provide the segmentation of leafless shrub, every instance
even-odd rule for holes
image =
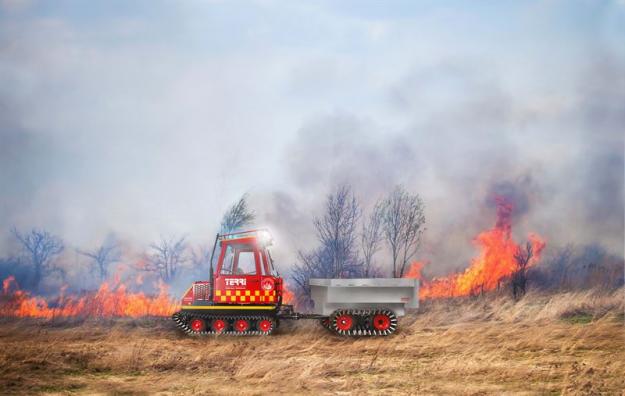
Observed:
[[[518,299],[526,293],[527,279],[527,268],[530,261],[534,256],[532,243],[528,241],[524,246],[519,246],[514,255],[516,266],[516,270],[512,277],[511,285],[514,298]]]

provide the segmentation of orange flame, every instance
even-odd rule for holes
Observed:
[[[13,282],[15,282],[15,279],[13,275],[9,276],[5,279],[3,281],[3,295],[7,295],[9,292],[10,287]]]
[[[32,296],[27,292],[19,289],[14,277],[10,276],[3,281],[3,294],[0,300],[0,316],[21,317],[31,317],[51,319],[57,317],[125,317],[158,316],[169,316],[176,310],[177,305],[168,293],[167,286],[162,282],[157,285],[158,295],[147,295],[141,292],[129,292],[124,284],[120,283],[118,276],[113,283],[106,282],[102,283],[97,291],[82,295],[74,295],[66,296],[63,288],[58,298],[52,303],[40,296]],[[15,291],[9,292],[13,284]]]
[[[286,283],[282,283],[282,300],[283,304],[292,305],[295,301],[295,297],[293,292],[289,290]]]
[[[479,256],[471,260],[470,266],[462,273],[452,274],[442,278],[436,278],[431,281],[423,281],[420,290],[420,299],[447,297],[465,296],[496,289],[502,281],[509,278],[517,269],[517,264],[514,256],[519,247],[511,237],[513,204],[507,201],[502,197],[496,197],[497,209],[497,222],[492,229],[482,232],[474,239],[474,243],[480,250]],[[537,234],[530,234],[528,238],[533,248],[533,257],[527,266],[535,265],[538,261],[541,253],[547,244]],[[407,273],[420,276],[421,267],[419,263],[414,263]]]
[[[408,270],[404,275],[403,277],[405,278],[416,279],[421,279],[421,271],[424,265],[422,262],[414,261],[411,265]]]

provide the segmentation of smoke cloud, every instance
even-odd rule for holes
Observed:
[[[502,194],[515,201],[514,237],[522,241],[531,230],[546,238],[548,246],[596,243],[623,257],[624,219],[625,53],[623,49],[625,10],[621,3],[547,3],[452,10],[438,5],[396,5],[394,12],[363,4],[357,14],[331,3],[319,5],[258,3],[246,8],[227,3],[103,6],[91,13],[76,10],[69,1],[50,6],[33,2],[3,2],[0,17],[0,251],[13,250],[9,228],[43,227],[64,238],[68,243],[88,250],[112,233],[139,251],[161,235],[188,235],[192,244],[210,244],[224,210],[244,193],[249,193],[260,224],[272,227],[279,245],[274,255],[284,271],[295,259],[296,250],[314,246],[313,215],[320,214],[325,196],[337,183],[351,183],[365,211],[398,183],[424,197],[428,227],[419,259],[430,260],[432,274],[464,267],[475,251],[470,239],[495,223],[492,194]]]
[[[471,238],[495,223],[494,195],[504,196],[514,204],[515,238],[523,241],[531,230],[543,235],[551,245],[600,243],[615,254],[622,255],[624,230],[623,191],[623,137],[621,129],[625,112],[625,91],[614,89],[615,85],[623,88],[623,76],[607,73],[598,79],[595,70],[617,70],[601,61],[575,77],[577,89],[571,93],[576,100],[550,108],[534,103],[542,97],[519,97],[492,82],[485,82],[459,65],[418,72],[403,79],[388,93],[389,101],[412,120],[407,127],[395,130],[386,129],[373,121],[350,114],[332,114],[309,121],[299,132],[288,150],[287,163],[297,202],[315,212],[321,211],[319,193],[347,180],[354,186],[365,207],[369,208],[397,183],[423,196],[427,209],[428,230],[424,247],[420,255],[434,263],[434,274],[464,267],[473,253]],[[453,101],[445,99],[445,107],[437,110],[436,98],[429,100],[428,86],[443,85]],[[590,112],[589,103],[605,103],[606,107]],[[307,216],[299,216],[300,221],[309,222]],[[432,96],[441,95],[433,89]],[[593,80],[589,91],[588,79]]]

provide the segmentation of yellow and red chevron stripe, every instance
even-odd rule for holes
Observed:
[[[236,303],[272,303],[276,301],[276,291],[274,290],[269,291],[265,290],[215,290],[215,302]]]

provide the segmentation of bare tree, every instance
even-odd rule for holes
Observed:
[[[317,237],[322,247],[328,254],[331,277],[343,277],[346,267],[355,265],[356,251],[355,250],[357,235],[356,229],[358,220],[360,216],[360,210],[358,202],[353,194],[349,185],[345,184],[337,187],[336,191],[327,196],[324,215],[320,218],[315,218],[313,221],[316,231]]]
[[[240,199],[227,210],[222,219],[221,224],[221,233],[230,233],[242,228],[253,223],[255,217],[255,213],[249,209],[247,201],[247,194],[244,194]]]
[[[384,204],[383,230],[386,241],[388,244],[391,252],[392,260],[392,276],[397,277],[397,264],[400,251],[402,230],[404,226],[404,221],[402,217],[402,208],[405,192],[401,189],[397,188],[385,199]]]
[[[402,248],[402,259],[399,277],[403,277],[406,267],[417,252],[421,244],[422,235],[425,230],[425,225],[424,204],[419,195],[409,196],[403,214],[406,221],[403,237],[401,240]]]
[[[526,293],[527,279],[527,268],[529,263],[533,257],[533,247],[532,243],[528,241],[523,248],[521,245],[517,249],[514,256],[516,264],[516,270],[512,277],[512,288],[514,298],[517,299]]]
[[[424,205],[422,200],[417,194],[412,195],[405,191],[402,186],[397,186],[384,201],[383,229],[385,238],[390,248],[392,257],[392,272],[394,277],[402,277],[408,264],[414,256],[420,247],[422,235],[425,229],[425,222]]]
[[[384,206],[382,201],[378,201],[375,205],[368,218],[363,220],[362,228],[360,236],[361,248],[363,253],[364,263],[364,276],[369,277],[370,276],[373,257],[380,248],[381,243],[383,239],[383,230]]]
[[[42,278],[52,272],[59,272],[64,275],[63,271],[52,264],[54,258],[60,254],[64,249],[63,241],[57,237],[44,230],[33,229],[26,233],[20,233],[14,226],[12,233],[20,243],[24,251],[27,255],[33,268],[34,274],[33,285],[36,290],[41,282]]]
[[[156,243],[150,245],[151,252],[147,255],[145,264],[141,269],[145,271],[158,273],[163,281],[167,283],[173,281],[178,274],[181,267],[188,259],[185,253],[187,246],[184,236],[180,238],[169,238],[171,239],[162,238]]]
[[[117,244],[111,240],[107,240],[99,247],[91,251],[87,251],[77,250],[78,253],[91,259],[92,259],[92,266],[95,272],[97,272],[100,282],[104,282],[108,278],[110,265],[117,262],[121,259],[121,253]]]
[[[357,230],[357,225],[360,214],[359,204],[348,185],[342,185],[327,196],[323,217],[313,219],[317,238],[320,246],[309,252],[298,251],[298,262],[293,266],[292,277],[297,287],[298,300],[305,303],[309,302],[309,291],[308,280],[312,277],[335,278],[362,276],[362,265],[359,261],[356,248],[358,235]]]

